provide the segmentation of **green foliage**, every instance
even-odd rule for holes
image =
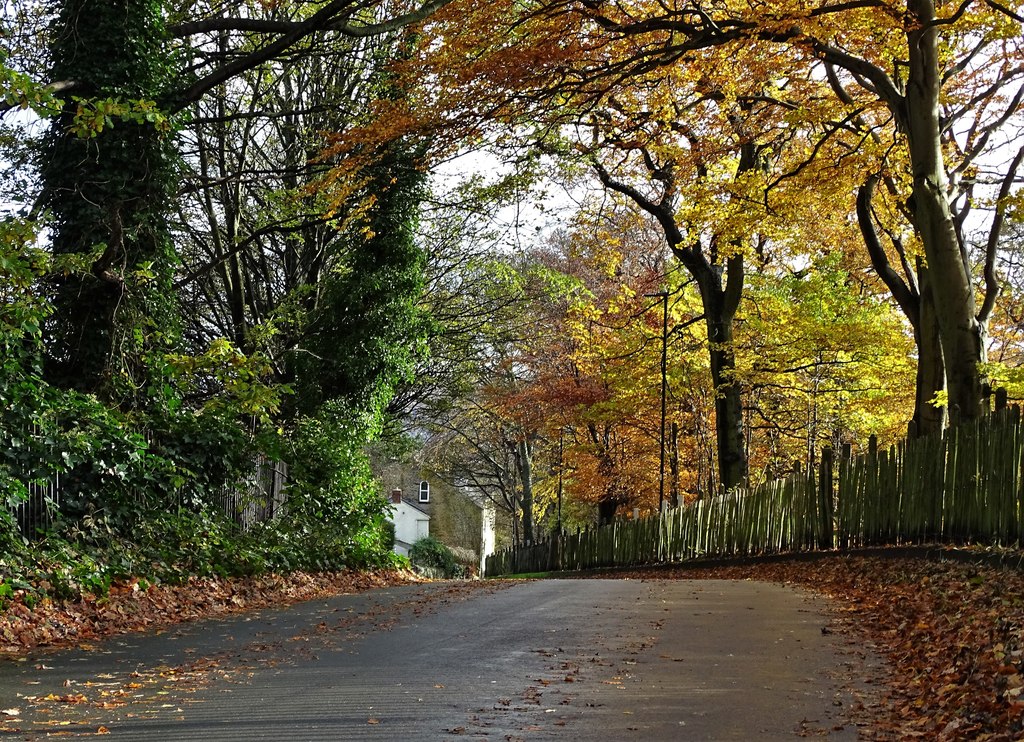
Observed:
[[[39,116],[44,117],[55,115],[60,109],[60,103],[47,87],[36,82],[27,74],[11,69],[5,65],[6,55],[0,49],[0,100],[7,105],[23,110],[30,109]]]
[[[168,51],[163,2],[146,0],[97,5],[86,0],[57,0],[46,38],[50,44],[49,80],[73,81],[75,97],[61,99],[0,63],[0,80],[7,82],[6,102],[54,117],[36,158],[47,229],[14,219],[0,224],[0,565],[0,601],[14,579],[52,594],[104,593],[119,577],[136,576],[152,581],[180,580],[192,575],[238,575],[273,570],[344,568],[395,564],[384,499],[371,475],[364,448],[381,431],[383,411],[424,350],[425,323],[417,305],[422,289],[423,256],[413,239],[424,177],[400,143],[392,147],[370,175],[367,209],[352,208],[324,270],[328,286],[295,287],[296,313],[283,319],[310,333],[280,347],[301,349],[298,363],[251,351],[264,345],[255,335],[185,348],[179,330],[171,278],[178,262],[166,217],[175,198],[176,172],[172,119],[160,108],[170,100],[178,62]],[[257,454],[289,462],[286,516],[242,529],[224,509],[225,493],[239,492]],[[12,512],[35,485],[60,476],[60,498],[47,513],[37,504],[14,519]],[[301,396],[273,377],[284,364]]]
[[[125,101],[117,97],[94,100],[84,99],[75,95],[72,99],[77,107],[75,112],[71,131],[81,139],[93,139],[105,130],[114,127],[115,121],[140,125],[151,124],[158,132],[171,132],[171,123],[167,116],[158,109],[155,101]]]
[[[168,234],[165,211],[173,193],[175,177],[168,122],[152,102],[164,95],[171,76],[171,55],[166,53],[161,4],[158,0],[141,0],[99,5],[81,0],[61,0],[51,33],[51,79],[75,81],[76,99],[66,101],[43,143],[38,167],[44,187],[44,204],[52,215],[52,251],[57,255],[91,256],[88,267],[51,276],[49,281],[55,310],[48,322],[47,377],[61,387],[100,393],[124,407],[139,407],[139,390],[146,385],[139,358],[148,349],[165,347],[176,336],[170,278],[176,259]]]
[[[982,371],[989,380],[993,389],[1005,388],[1010,399],[1019,400],[1024,398],[1024,367],[1012,366],[1006,363],[997,361],[991,361],[982,365]],[[944,403],[948,400],[943,398],[940,402]]]
[[[428,324],[418,305],[422,289],[425,256],[415,241],[416,217],[423,194],[423,174],[416,169],[413,156],[396,144],[373,169],[369,186],[371,203],[365,218],[351,228],[351,250],[345,265],[328,280],[320,306],[310,319],[308,341],[311,352],[298,358],[298,396],[307,415],[323,402],[340,399],[353,408],[376,410],[387,404],[399,382],[409,378],[417,358],[424,354]]]
[[[324,405],[317,415],[298,420],[289,441],[288,457],[292,464],[294,482],[289,491],[289,523],[284,526],[292,538],[303,540],[317,566],[326,569],[356,564],[371,565],[386,559],[392,546],[384,524],[387,503],[372,475],[364,446],[380,430],[380,415],[354,411],[342,402],[332,402]]]
[[[416,541],[410,549],[410,560],[415,567],[422,567],[439,573],[441,577],[454,578],[465,577],[465,569],[457,560],[451,549],[433,537],[427,536]]]
[[[23,219],[8,218],[0,222],[0,275],[4,279],[0,287],[0,297],[2,301],[0,308],[0,325],[3,331],[2,340],[19,339],[25,335],[38,336],[40,319],[50,311],[45,299],[32,290],[38,281],[50,269],[51,259],[47,253],[33,245],[38,237],[38,225]]]
[[[259,354],[247,356],[226,339],[218,337],[202,354],[160,354],[150,358],[150,366],[159,366],[161,375],[160,384],[153,391],[164,396],[165,401],[173,406],[180,395],[202,399],[204,410],[241,412],[267,423],[280,410],[282,397],[292,392],[289,386],[271,382],[272,370],[266,358]]]
[[[396,528],[394,523],[389,520],[385,520],[383,524],[383,541],[386,543],[390,543],[394,545],[396,537]]]

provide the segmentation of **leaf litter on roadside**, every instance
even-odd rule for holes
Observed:
[[[415,580],[409,573],[396,571],[374,573],[350,571],[324,574],[298,573],[227,579],[193,578],[180,585],[151,585],[143,590],[135,580],[112,586],[106,596],[85,595],[78,600],[42,601],[30,606],[25,603],[23,594],[14,595],[0,617],[0,654],[18,655],[36,646],[76,646],[82,649],[94,648],[91,641],[105,636],[152,629],[181,622],[272,606],[280,606],[330,595],[364,591],[368,589],[406,583]]]

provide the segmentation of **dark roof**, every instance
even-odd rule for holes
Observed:
[[[424,508],[422,504],[413,501],[403,497],[402,502],[425,514],[429,516],[431,515],[429,508]]]

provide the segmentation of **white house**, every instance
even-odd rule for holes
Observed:
[[[430,534],[430,514],[418,503],[413,503],[403,498],[401,489],[392,490],[388,519],[395,525],[395,541],[393,551],[407,557],[414,542]],[[425,504],[429,502],[429,490],[425,497],[423,492],[419,492],[419,499]]]
[[[486,557],[495,551],[496,540],[495,531],[495,509],[493,504],[487,500],[482,503],[477,502],[482,512],[481,535],[481,544],[479,573],[481,576],[485,574]]]

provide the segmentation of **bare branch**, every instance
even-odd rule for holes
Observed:
[[[274,41],[218,68],[172,98],[168,105],[169,112],[176,112],[200,98],[207,92],[237,75],[252,69],[278,56],[300,40],[316,32],[332,29],[353,36],[369,36],[383,34],[422,20],[452,0],[431,0],[416,10],[380,23],[363,26],[349,26],[344,18],[354,10],[355,0],[331,0],[308,19],[294,24]]]
[[[995,0],[985,0],[986,4],[990,7],[999,12],[1021,23],[1024,23],[1024,17],[1014,12],[1010,9]]]
[[[995,215],[987,238],[984,273],[985,295],[983,303],[978,315],[978,320],[983,323],[988,320],[993,310],[1000,291],[999,283],[995,270],[995,264],[999,238],[1005,218],[1006,208],[1006,200],[1009,195],[1024,157],[1024,146],[1022,146],[1012,160],[1002,181],[996,205]]]

